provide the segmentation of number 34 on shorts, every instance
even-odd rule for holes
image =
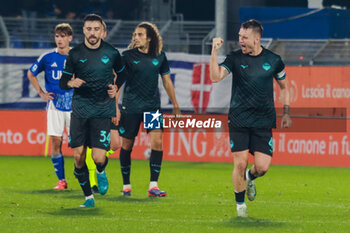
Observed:
[[[107,131],[103,130],[101,130],[100,133],[100,142],[104,144],[107,148],[110,144],[110,132],[109,130],[107,135]]]

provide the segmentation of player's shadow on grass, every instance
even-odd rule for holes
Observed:
[[[163,199],[163,197],[159,198],[160,197],[154,197],[136,198],[131,197],[117,196],[112,196],[106,199],[106,200],[114,202],[132,203],[148,203],[157,202],[160,200],[158,199]]]
[[[259,227],[268,228],[278,228],[285,227],[287,223],[286,222],[269,220],[267,219],[259,219],[250,217],[244,218],[239,217],[235,217],[227,220],[222,224],[226,227],[233,228],[255,228]]]
[[[57,194],[61,195],[59,194],[65,194],[70,193],[73,191],[71,190],[56,190],[50,189],[46,189],[44,190],[18,190],[19,193],[30,194]]]
[[[94,216],[99,215],[101,214],[101,210],[98,208],[82,208],[78,207],[76,208],[63,208],[56,211],[48,212],[47,213],[47,214],[55,216]]]
[[[64,190],[60,190],[47,189],[43,190],[7,190],[7,192],[13,192],[28,195],[28,194],[35,195],[44,195],[57,196],[61,198],[74,199],[81,199],[82,197],[82,196],[78,194],[81,194],[81,192],[77,190],[70,190],[72,189]]]

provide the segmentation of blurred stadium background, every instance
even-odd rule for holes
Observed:
[[[127,48],[135,26],[141,21],[147,20],[156,24],[160,30],[171,69],[171,77],[180,106],[184,111],[205,114],[226,114],[230,96],[231,76],[218,84],[211,84],[208,65],[212,38],[218,36],[225,38],[224,48],[221,52],[222,58],[230,51],[239,48],[237,34],[241,22],[254,18],[262,22],[264,29],[262,45],[280,55],[284,61],[291,88],[292,98],[292,109],[293,128],[288,131],[277,129],[274,135],[274,151],[273,165],[314,166],[313,174],[308,173],[311,182],[318,177],[317,173],[329,172],[316,167],[350,167],[350,126],[348,109],[350,105],[350,0],[195,0],[191,1],[179,0],[20,0],[6,1],[2,0],[0,10],[0,156],[1,164],[11,160],[8,156],[41,156],[45,155],[46,126],[45,104],[31,86],[26,75],[27,70],[40,54],[55,46],[53,31],[55,25],[64,22],[70,23],[74,30],[73,46],[82,41],[82,17],[88,13],[98,13],[106,20],[108,32],[106,40],[122,51]],[[267,217],[261,216],[244,222],[224,223],[225,227],[220,231],[236,230],[244,232],[244,224],[250,224],[257,230],[264,226],[268,228],[267,232],[305,232],[318,232],[317,227],[321,225],[324,232],[349,232],[344,228],[335,229],[338,223],[350,227],[348,219],[327,218],[319,219],[317,213],[331,210],[329,203],[335,203],[333,211],[340,211],[344,217],[348,214],[349,202],[342,196],[316,196],[303,202],[303,196],[298,197],[300,207],[297,214],[303,213],[302,203],[312,210],[305,212],[305,227],[293,228],[299,220],[284,216],[277,220],[280,212],[267,212]],[[232,163],[227,131],[223,130],[210,133],[200,132],[166,132],[164,136],[164,159],[169,161],[216,162]],[[149,146],[149,140],[145,132],[140,132],[133,151],[133,158],[144,160],[144,152]],[[336,195],[334,191],[340,183],[334,183],[326,178],[322,178],[304,195],[314,195],[321,186],[329,186],[324,192]],[[160,87],[163,111],[170,111],[172,106],[164,90]],[[231,193],[230,168],[228,172],[224,198],[219,195],[218,199],[233,200],[227,193]],[[206,171],[215,173],[228,166],[219,163]],[[308,172],[308,167],[290,168],[290,174]],[[64,155],[72,155],[72,151],[67,147],[67,135],[64,136]],[[347,170],[331,170],[346,180]],[[3,195],[14,192],[2,188],[11,184],[0,181]],[[187,227],[159,231],[191,232]],[[275,94],[276,106],[281,107],[280,96],[276,87]],[[303,177],[290,177],[287,182],[299,182]],[[179,166],[195,167],[197,163],[180,163]],[[0,215],[11,210],[13,204],[8,204]],[[299,187],[289,185],[289,192],[295,193]],[[279,182],[275,188],[285,185],[281,179],[271,177]],[[26,191],[20,192],[19,198],[24,198],[30,187],[26,187]],[[198,228],[193,231],[210,231],[216,228]],[[293,197],[288,204],[293,213]],[[51,164],[47,162],[47,171],[52,173]],[[193,224],[199,225],[204,222],[195,219]],[[282,171],[284,167],[276,166],[272,169]],[[258,202],[261,208],[270,204]],[[266,220],[260,218],[275,219],[276,223]],[[203,182],[202,187],[207,188],[205,181],[193,180]],[[4,202],[13,203],[2,196]],[[133,204],[138,212],[138,202]],[[219,225],[221,220],[212,220]],[[117,158],[119,151],[111,157]],[[261,193],[267,195],[268,188]],[[174,216],[173,224],[178,223]],[[349,186],[347,181],[342,187]],[[13,185],[15,190],[21,187]],[[191,193],[191,184],[187,191]]]
[[[124,48],[129,44],[131,34],[135,26],[142,20],[148,20],[157,24],[164,39],[166,52],[183,52],[193,54],[210,54],[211,39],[216,35],[227,38],[226,51],[237,48],[237,32],[242,21],[252,18],[256,18],[262,22],[265,28],[263,44],[268,48],[280,54],[288,65],[347,65],[349,61],[349,40],[350,36],[348,8],[350,4],[349,0],[287,0],[283,1],[273,0],[252,0],[240,1],[230,0],[220,1],[210,0],[206,1],[164,0],[133,0],[127,1],[97,0],[77,1],[59,0],[16,0],[7,2],[1,7],[0,34],[0,48],[50,48],[54,46],[52,28],[59,22],[69,22],[73,26],[75,34],[73,46],[82,40],[81,20],[84,15],[92,12],[100,14],[105,18],[108,26],[108,36],[106,40],[119,48]]]

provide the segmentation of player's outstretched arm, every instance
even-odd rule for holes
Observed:
[[[169,74],[166,74],[161,76],[162,78],[163,85],[173,105],[173,114],[177,115],[181,114],[181,112],[176,98],[175,93],[174,87]]]
[[[52,95],[55,93],[49,92],[44,92],[41,87],[36,76],[29,70],[28,69],[27,76],[29,80],[36,90],[41,98],[45,101],[48,102],[48,101],[53,99]]]
[[[212,44],[212,48],[210,64],[210,77],[212,82],[218,82],[225,78],[229,73],[224,67],[218,65],[218,56],[217,54],[223,43],[224,42],[223,39],[219,38],[213,38]]]
[[[281,128],[290,128],[292,124],[292,121],[290,117],[290,91],[289,84],[287,78],[286,78],[282,80],[277,80],[277,84],[278,83],[281,90],[282,101],[283,105],[283,114],[281,122]]]

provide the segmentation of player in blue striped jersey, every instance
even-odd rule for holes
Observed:
[[[59,86],[59,81],[61,77],[66,58],[70,49],[69,44],[72,39],[73,31],[69,24],[58,24],[55,28],[55,42],[57,46],[55,49],[41,55],[37,60],[30,68],[27,73],[28,78],[42,99],[47,102],[47,133],[51,138],[52,148],[51,157],[54,168],[59,181],[58,182],[54,189],[67,189],[67,183],[65,178],[64,165],[64,160],[61,148],[62,142],[62,138],[64,131],[65,126],[69,133],[70,122],[71,104],[72,100],[73,90],[62,90]],[[37,76],[41,72],[45,72],[45,90],[43,90],[38,81]]]

